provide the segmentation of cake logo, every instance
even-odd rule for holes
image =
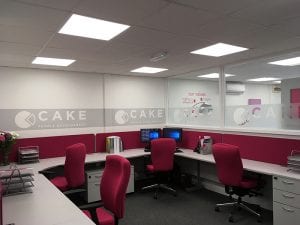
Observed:
[[[123,110],[120,110],[116,112],[115,116],[115,120],[117,123],[122,125],[128,122],[129,120],[129,114]]]
[[[26,111],[22,111],[18,113],[17,114],[15,117],[15,122],[18,127],[24,129],[32,127],[36,122],[36,118],[34,114],[30,112]]]
[[[107,115],[113,115],[112,119],[111,124],[108,121],[107,125],[121,125],[136,124],[134,125],[140,124],[161,123],[165,122],[165,116],[164,109],[158,108],[150,108],[152,109],[144,108],[140,108],[138,109],[110,109],[106,111]],[[109,118],[109,116],[106,117]]]

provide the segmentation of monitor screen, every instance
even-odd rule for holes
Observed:
[[[176,142],[181,142],[182,140],[182,128],[163,128],[163,137],[167,138],[171,138],[175,139]]]
[[[149,142],[154,139],[160,138],[160,129],[156,128],[154,129],[141,129],[140,132],[140,138],[141,142]]]

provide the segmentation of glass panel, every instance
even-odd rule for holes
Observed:
[[[293,65],[277,65],[282,63],[276,61],[300,56],[300,52],[291,53],[270,58],[262,59],[231,66],[225,68],[225,73],[231,74],[236,76],[226,77],[225,118],[225,126],[230,127],[269,129],[300,129],[300,62]]]
[[[168,123],[171,124],[187,125],[204,126],[220,126],[220,111],[219,88],[219,72],[218,68],[213,70],[197,72],[191,74],[187,74],[173,78],[168,80]],[[198,76],[208,74],[214,74],[214,78],[202,78]]]

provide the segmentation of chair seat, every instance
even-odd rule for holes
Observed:
[[[82,210],[83,213],[91,219],[92,219],[92,217],[89,211],[87,210]]]
[[[147,165],[147,167],[146,167],[149,172],[154,172],[154,166],[152,165]]]
[[[244,177],[240,184],[240,187],[246,189],[251,189],[257,187],[257,180],[250,179],[246,179]]]
[[[114,216],[107,211],[106,209],[102,208],[98,208],[96,209],[96,213],[98,220],[99,224],[102,225],[114,225]]]
[[[56,177],[50,180],[55,186],[63,192],[64,191],[68,190],[68,183],[66,179],[67,178],[63,176],[59,176],[57,177]]]

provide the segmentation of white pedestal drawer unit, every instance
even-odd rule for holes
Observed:
[[[273,211],[274,225],[296,225],[300,224],[300,180],[296,180],[294,179],[276,176],[273,176]]]
[[[86,171],[86,180],[87,190],[86,201],[89,203],[101,200],[100,193],[100,183],[103,172],[103,169],[99,170],[96,170]],[[134,192],[134,166],[131,166],[131,169],[129,182],[126,193],[130,193]]]

